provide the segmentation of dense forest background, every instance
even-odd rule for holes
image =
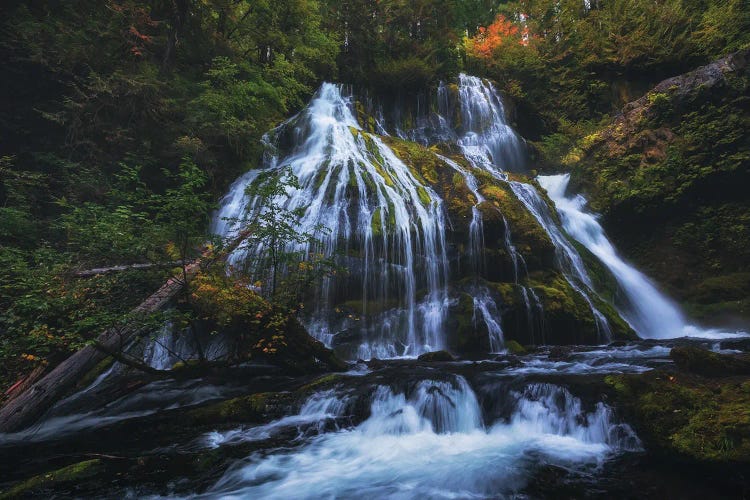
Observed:
[[[750,7],[746,0],[528,0],[513,2],[482,0],[104,0],[10,0],[0,7],[0,308],[0,385],[6,386],[38,365],[56,362],[116,322],[162,282],[169,268],[158,267],[94,276],[76,276],[79,270],[115,264],[172,262],[196,256],[206,235],[214,204],[237,175],[260,164],[263,134],[300,108],[324,79],[345,82],[371,94],[410,98],[463,71],[493,79],[508,98],[518,131],[529,140],[537,169],[568,170],[591,197],[594,208],[616,223],[607,227],[633,260],[660,279],[699,317],[748,317],[750,213],[746,192],[750,159],[747,76],[679,102],[666,93],[649,99],[650,117],[628,132],[636,138],[625,152],[611,146],[603,133],[624,104],[639,98],[658,82],[750,46]]]

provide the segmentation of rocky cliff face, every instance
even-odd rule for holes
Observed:
[[[746,322],[750,317],[750,203],[746,187],[750,177],[750,67],[750,50],[737,52],[688,73],[665,80],[641,98],[626,105],[610,125],[584,139],[565,160],[577,187],[588,193],[593,208],[604,214],[605,226],[625,254],[667,287],[699,319],[730,322]]]

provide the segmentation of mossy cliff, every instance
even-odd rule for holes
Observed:
[[[505,338],[525,344],[574,344],[599,343],[604,340],[596,325],[589,305],[556,269],[554,245],[546,231],[515,195],[508,183],[497,179],[486,172],[472,168],[465,159],[440,146],[428,148],[413,142],[388,137],[383,139],[411,170],[417,179],[426,181],[445,201],[450,223],[449,240],[452,265],[452,292],[456,298],[448,314],[448,343],[453,352],[486,352],[489,348],[487,327],[476,313],[473,296],[479,285],[490,291],[499,309]],[[478,274],[468,252],[469,229],[474,205],[481,211],[483,226],[484,249]],[[612,277],[585,249],[581,249],[585,254],[584,259],[590,267],[597,288],[608,301],[615,297],[617,286]],[[595,297],[596,306],[609,319],[615,339],[635,339],[633,331],[619,316],[609,303]],[[463,175],[438,156],[447,155],[476,178],[480,195],[485,199],[481,203],[469,188]],[[506,243],[507,230],[519,257],[516,263]],[[523,175],[513,174],[512,181],[535,183]],[[556,213],[550,200],[543,195],[555,217]],[[537,303],[530,303],[533,294],[539,299]]]
[[[666,287],[696,318],[715,321],[750,320],[750,278],[746,270],[750,258],[750,202],[746,190],[750,177],[750,51],[743,50],[688,73],[663,81],[641,98],[627,105],[611,124],[583,139],[563,160],[564,167],[572,172],[573,185],[587,193],[593,209],[604,214],[603,225],[625,255]]]

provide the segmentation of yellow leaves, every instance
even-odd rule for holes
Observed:
[[[221,325],[227,326],[237,320],[248,319],[256,323],[263,319],[271,310],[271,305],[253,289],[251,284],[240,278],[210,274],[199,274],[191,284],[191,299],[205,318],[212,319]]]
[[[177,246],[174,242],[170,241],[165,246],[165,251],[167,255],[171,258],[176,260],[181,258],[181,252],[180,252],[178,247]]]

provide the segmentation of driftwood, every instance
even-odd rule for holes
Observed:
[[[83,270],[73,273],[73,276],[78,277],[87,277],[131,270],[141,270],[154,268],[177,267],[181,267],[183,262],[177,261],[171,262],[146,263],[123,265],[118,265],[106,267]]]
[[[181,292],[190,278],[196,275],[201,268],[224,258],[250,235],[250,231],[243,231],[217,255],[212,256],[210,251],[204,252],[201,258],[187,265],[179,276],[172,277],[167,282],[132,311],[131,315],[135,320],[103,332],[94,343],[83,348],[66,359],[40,380],[8,402],[0,409],[0,432],[13,432],[23,429],[41,417],[48,408],[72,389],[81,377],[113,352],[120,352],[127,342],[143,331],[138,319],[162,309]]]

